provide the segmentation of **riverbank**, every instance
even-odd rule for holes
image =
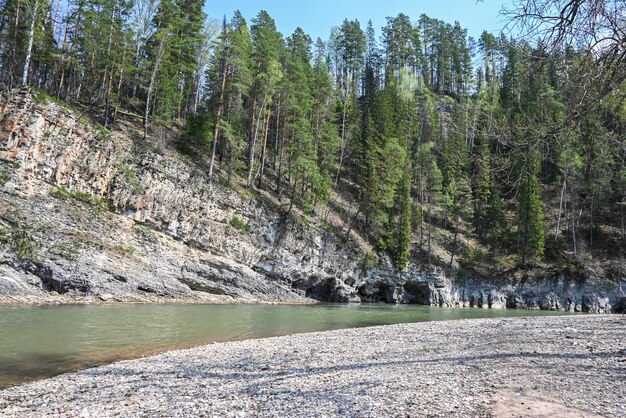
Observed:
[[[286,299],[282,300],[278,299],[273,301],[260,299],[246,298],[241,298],[219,295],[174,298],[150,295],[130,294],[132,295],[71,295],[47,294],[42,296],[6,297],[0,297],[0,306],[45,306],[68,305],[216,305],[239,304],[245,305],[260,304],[267,304],[272,305],[276,304],[289,305],[309,305],[323,303],[312,299],[307,299],[303,298],[299,300]]]
[[[626,416],[626,317],[616,315],[486,319],[432,322],[352,329],[216,344],[118,363],[14,387],[0,391],[0,416],[110,416],[114,415],[223,416],[530,416]]]

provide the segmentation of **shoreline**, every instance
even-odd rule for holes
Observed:
[[[277,300],[273,301],[226,297],[204,298],[176,298],[164,297],[116,296],[100,296],[96,295],[82,296],[77,296],[55,295],[57,296],[15,298],[7,299],[0,298],[0,307],[22,306],[24,307],[78,305],[191,305],[236,305],[257,304],[272,305],[277,304],[300,305],[311,305],[325,303],[314,300]]]
[[[408,416],[423,415],[446,416],[535,416],[542,414],[562,416],[626,416],[626,315],[585,315],[580,316],[530,317],[424,322],[338,330],[213,344],[120,362],[11,387],[0,391],[0,416],[76,416],[87,413],[93,416],[132,415],[307,416]]]
[[[176,298],[156,296],[142,297],[134,295],[130,296],[110,296],[90,295],[86,296],[78,295],[54,295],[56,296],[15,298],[0,298],[0,307],[33,307],[98,305],[102,306],[113,305],[227,305],[310,305],[329,304],[352,305],[378,305],[376,304],[407,306],[428,306],[437,308],[464,309],[532,311],[561,312],[565,313],[580,314],[620,315],[626,313],[612,308],[611,312],[601,313],[582,310],[580,311],[562,308],[564,307],[545,309],[539,306],[528,307],[482,306],[459,304],[452,306],[432,304],[406,303],[393,303],[381,301],[377,302],[329,302],[312,299],[300,300],[270,300],[229,297],[200,298]]]

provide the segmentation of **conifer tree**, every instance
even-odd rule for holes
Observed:
[[[519,251],[522,258],[522,265],[531,264],[541,260],[544,250],[544,228],[543,205],[541,198],[541,190],[538,178],[540,168],[539,157],[536,151],[529,151],[527,155],[527,159],[522,169],[520,187],[518,193],[518,233]]]
[[[397,216],[396,227],[392,239],[392,249],[391,253],[395,266],[400,270],[405,269],[408,265],[410,253],[412,229],[411,231],[412,205],[410,192],[411,188],[410,169],[408,165],[404,173],[398,189],[397,206],[396,210]]]
[[[274,94],[283,75],[279,58],[283,44],[282,36],[277,30],[274,21],[266,11],[261,11],[253,21],[251,28],[253,81],[251,89],[251,102],[249,118],[248,147],[248,168],[247,183],[250,188],[256,176],[255,170],[260,167],[256,160],[259,136],[264,134],[263,127],[270,116],[270,105]]]
[[[419,209],[419,242],[422,247],[424,243],[424,221],[428,221],[427,250],[428,260],[430,263],[431,247],[432,227],[434,222],[433,217],[434,208],[439,205],[442,199],[442,181],[443,177],[437,163],[436,158],[432,151],[433,147],[433,143],[429,142],[420,144],[417,150],[415,158],[415,176],[417,195],[420,206]],[[426,219],[424,219],[424,212],[426,212]]]

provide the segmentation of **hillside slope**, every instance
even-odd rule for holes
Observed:
[[[237,186],[229,188],[208,180],[204,168],[168,149],[160,149],[133,136],[132,130],[113,132],[102,129],[74,110],[22,89],[0,103],[0,301],[7,303],[77,301],[161,301],[168,300],[208,302],[252,301],[306,302],[316,300],[342,302],[379,301],[455,306],[539,308],[602,312],[623,310],[626,303],[626,277],[604,277],[591,274],[573,279],[557,271],[519,272],[490,279],[464,271],[413,263],[403,272],[396,271],[383,257],[378,265],[369,262],[372,253],[366,238],[355,232],[347,239],[343,231],[341,197],[335,194],[327,220],[305,216],[293,210],[288,216],[279,196],[259,191],[253,194]]]

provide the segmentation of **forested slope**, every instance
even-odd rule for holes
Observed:
[[[626,86],[621,1],[607,2],[602,10],[589,8],[590,1],[544,1],[564,17],[545,36],[524,40],[485,32],[473,40],[457,21],[453,25],[423,15],[415,20],[403,14],[389,18],[381,30],[348,18],[330,30],[329,40],[313,40],[299,28],[287,37],[277,31],[275,21],[263,10],[248,23],[239,13],[220,22],[204,17],[202,1],[70,2],[66,13],[48,0],[2,1],[0,81],[5,92],[26,83],[79,109],[112,131],[140,130],[145,143],[176,150],[197,163],[209,181],[275,200],[281,216],[294,215],[321,223],[348,242],[361,242],[365,266],[401,270],[435,264],[463,276],[490,278],[535,276],[598,277],[619,282],[625,275],[626,217]],[[595,17],[601,33],[590,40],[584,25],[588,17]],[[527,16],[518,15],[513,20],[528,25]]]

